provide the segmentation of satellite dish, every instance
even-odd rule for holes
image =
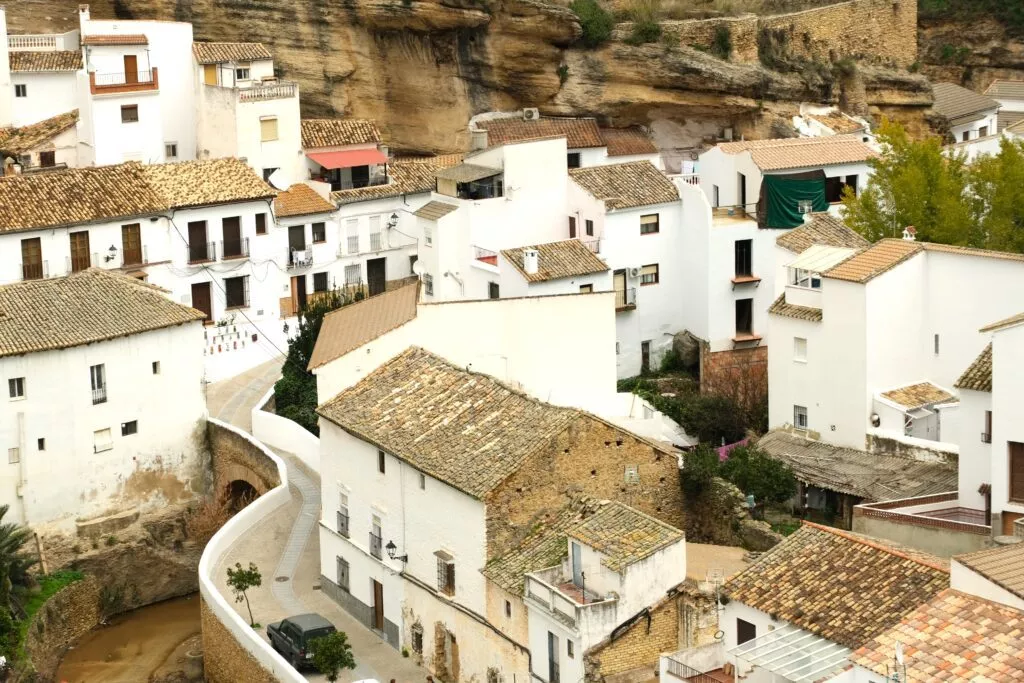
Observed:
[[[418,277],[423,275],[424,271],[424,267],[422,263],[418,259],[412,266],[413,273]]]
[[[287,190],[289,186],[286,181],[285,174],[279,169],[277,169],[268,176],[268,181],[271,186],[278,190]]]

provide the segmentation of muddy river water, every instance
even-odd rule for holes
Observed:
[[[195,638],[200,632],[200,618],[198,593],[141,608],[111,619],[107,626],[99,628],[84,636],[75,648],[68,651],[57,672],[56,680],[68,683],[142,683],[182,668],[186,651],[196,647]]]

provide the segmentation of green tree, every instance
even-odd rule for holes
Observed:
[[[581,41],[585,47],[594,48],[605,42],[610,38],[615,22],[613,16],[606,10],[600,6],[596,0],[573,0],[568,7],[576,14],[580,21],[582,32]]]
[[[24,547],[33,537],[29,529],[16,523],[2,522],[9,510],[9,504],[0,505],[0,609],[5,609],[13,615],[21,609],[16,597],[17,592],[33,583],[28,571],[37,561],[25,554]]]
[[[326,636],[312,640],[310,645],[313,655],[313,662],[319,672],[325,675],[328,681],[332,683],[336,682],[342,669],[354,669],[356,665],[350,646],[347,641],[347,634],[341,631],[336,631]]]
[[[975,199],[975,211],[979,216],[980,235],[984,235],[985,247],[1010,252],[1024,253],[1024,141],[1002,138],[998,154],[979,157],[969,166],[972,194]]]
[[[738,446],[731,451],[727,460],[721,463],[719,470],[722,477],[734,484],[745,494],[752,494],[758,502],[781,504],[790,499],[797,492],[797,483],[794,474],[787,465],[770,457],[761,450],[753,446]]]
[[[705,444],[700,444],[695,449],[684,454],[681,475],[683,490],[689,498],[696,498],[709,488],[714,477],[718,476],[720,463],[717,450]]]
[[[871,181],[858,197],[847,187],[843,199],[846,212],[845,220],[849,226],[873,242],[886,237],[899,237],[907,226],[914,225],[920,240],[967,246],[983,246],[976,216],[976,206],[970,190],[968,169],[963,156],[943,154],[941,139],[934,137],[918,141],[911,140],[904,128],[897,123],[885,122],[878,128],[878,139],[882,146],[882,155],[869,161],[874,172]]]
[[[256,565],[250,561],[248,568],[244,568],[240,563],[236,562],[235,567],[227,567],[227,583],[235,595],[236,603],[244,600],[249,614],[251,627],[256,627],[247,595],[247,590],[262,585],[262,576]]]

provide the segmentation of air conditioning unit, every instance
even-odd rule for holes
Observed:
[[[523,108],[523,119],[527,121],[536,120],[540,119],[540,113],[538,108]]]
[[[641,267],[632,267],[628,269],[628,273],[631,278],[638,278],[641,273]]]

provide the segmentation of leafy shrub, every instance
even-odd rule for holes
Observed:
[[[585,47],[594,48],[607,41],[610,37],[614,24],[614,19],[610,13],[600,6],[596,0],[573,0],[569,7],[579,18],[582,29],[582,36],[581,41]]]
[[[634,45],[638,45],[657,42],[661,35],[661,26],[655,21],[634,21],[630,36],[624,41],[629,44]]]
[[[695,449],[684,455],[684,463],[681,473],[682,486],[685,494],[690,498],[695,498],[708,489],[713,478],[718,475],[719,463],[719,457],[716,450],[706,445],[701,444]]]
[[[730,59],[733,49],[730,27],[724,24],[720,24],[716,29],[710,48],[710,53],[721,59],[726,60]]]
[[[740,446],[731,451],[727,460],[722,463],[719,469],[721,476],[731,482],[746,494],[752,494],[758,502],[781,504],[790,499],[797,492],[797,482],[790,468],[780,461],[773,459],[758,448]]]
[[[561,64],[557,69],[557,74],[559,78],[560,85],[563,85],[567,81],[569,74],[569,70],[567,64]]]

